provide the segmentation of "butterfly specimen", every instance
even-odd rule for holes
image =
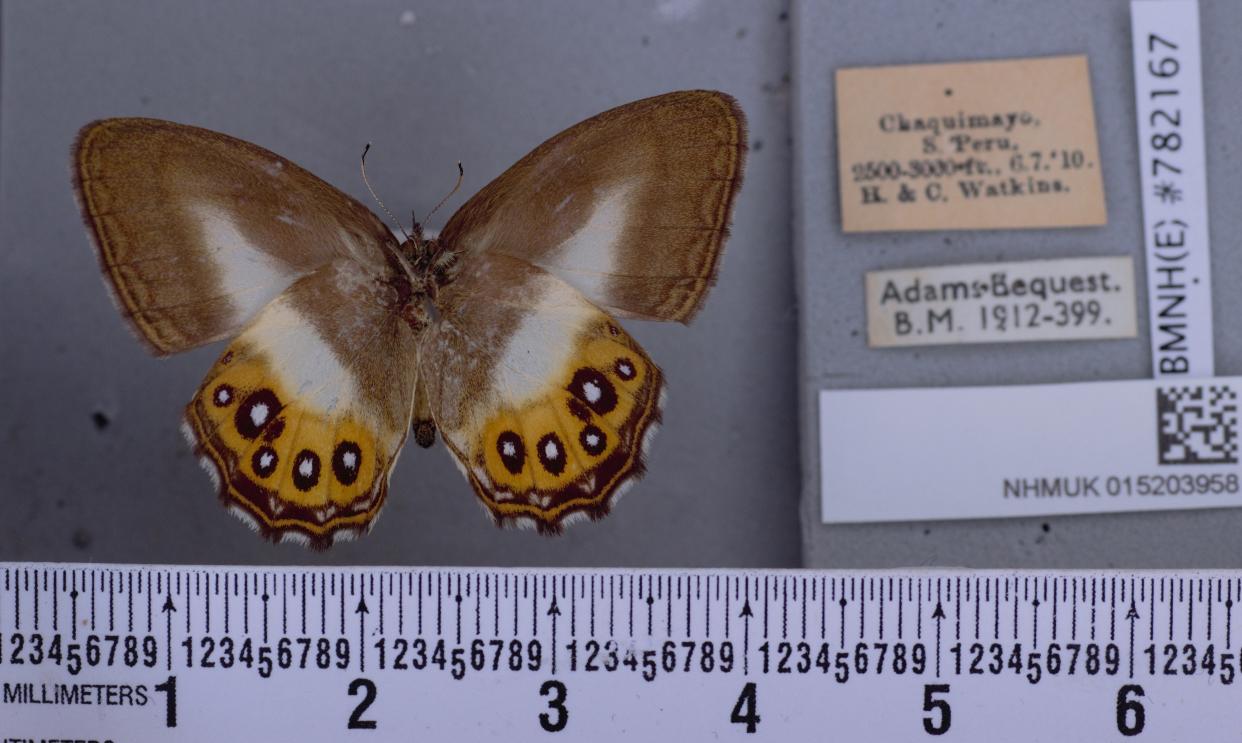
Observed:
[[[552,534],[577,517],[601,518],[626,485],[644,472],[644,448],[661,419],[663,373],[615,318],[689,322],[713,282],[746,155],[744,116],[733,99],[716,91],[683,91],[636,101],[580,122],[539,146],[467,201],[432,239],[418,227],[401,243],[369,209],[296,165],[258,146],[201,128],[146,118],[100,120],[83,127],[73,148],[75,187],[102,269],[123,314],[155,355],[168,355],[220,340],[230,340],[184,412],[187,432],[230,509],[271,539],[299,541],[320,548],[367,531],[385,501],[389,477],[409,431],[424,448],[440,435],[482,503],[498,523],[528,525]]]

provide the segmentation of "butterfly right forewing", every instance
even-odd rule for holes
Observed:
[[[734,98],[715,91],[681,91],[632,102],[578,123],[546,141],[478,192],[448,221],[439,238],[466,257],[483,253],[503,253],[544,269],[578,289],[587,299],[619,316],[687,322],[697,311],[715,279],[735,195],[740,187],[747,145],[745,119]]]

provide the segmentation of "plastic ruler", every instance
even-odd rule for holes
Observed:
[[[554,570],[380,568],[349,569],[0,564],[0,741],[320,740],[633,740],[637,739],[912,740],[940,737],[969,741],[1170,739],[1235,740],[1242,734],[1242,661],[1233,610],[1242,592],[1242,572],[1012,572],[936,570],[921,572]]]

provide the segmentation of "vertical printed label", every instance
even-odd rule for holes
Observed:
[[[1193,0],[1133,0],[1131,7],[1137,117],[1153,366],[1156,378],[1181,378],[1213,376],[1214,367],[1209,244],[1198,4]]]

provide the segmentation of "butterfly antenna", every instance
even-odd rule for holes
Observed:
[[[433,209],[427,216],[428,219],[455,194],[462,184],[464,177],[464,170],[461,162],[458,162],[457,165],[459,172],[458,178],[453,188]]]
[[[408,242],[410,237],[401,224],[393,215],[378,196],[370,184],[365,171],[365,160],[370,148],[371,144],[367,143],[364,148],[361,158],[361,172],[364,182],[373,198],[405,237]]]

